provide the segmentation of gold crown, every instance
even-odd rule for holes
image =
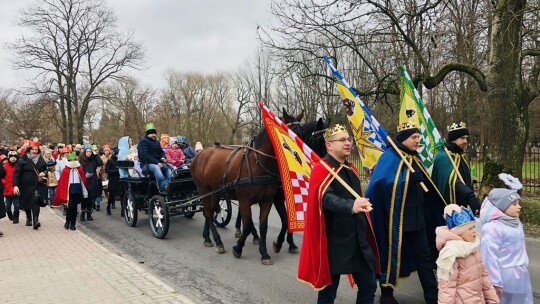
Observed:
[[[449,126],[447,126],[447,130],[450,132],[451,131],[459,130],[460,129],[464,129],[466,128],[466,124],[464,122],[460,122],[458,123],[453,123]]]
[[[324,134],[324,138],[326,141],[328,140],[334,135],[340,132],[347,131],[346,127],[342,125],[338,124],[336,124],[331,128],[327,128]]]
[[[405,130],[417,128],[416,124],[412,122],[408,121],[410,122],[405,122],[398,125],[397,127],[397,131],[400,132]]]

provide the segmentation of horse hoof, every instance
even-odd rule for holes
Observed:
[[[239,258],[241,257],[241,253],[237,252],[235,248],[233,246],[233,254],[235,258]]]
[[[221,254],[225,253],[225,250],[223,246],[216,246],[215,250],[216,250],[217,253]]]
[[[273,265],[273,261],[270,259],[262,259],[261,261],[263,265],[267,266],[272,265]]]
[[[294,254],[299,254],[299,249],[297,248],[289,248],[289,253]]]
[[[236,229],[235,236],[235,238],[240,238],[242,234],[240,230],[241,229]]]
[[[260,243],[260,239],[258,238],[255,239],[254,237],[253,242],[254,245],[259,245]]]
[[[279,245],[275,242],[274,241],[272,245],[274,253],[279,253],[281,249],[281,245]]]
[[[204,242],[204,246],[207,247],[214,247],[214,244],[211,242]]]

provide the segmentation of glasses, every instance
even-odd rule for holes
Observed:
[[[345,143],[347,141],[352,143],[352,139],[349,137],[345,138],[343,138],[332,140],[327,141],[329,142],[338,142]]]

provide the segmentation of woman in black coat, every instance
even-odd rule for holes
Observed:
[[[42,177],[46,176],[47,165],[40,153],[38,142],[30,142],[30,146],[26,148],[26,153],[17,162],[13,177],[14,192],[19,196],[19,208],[24,210],[26,214],[26,226],[33,226],[33,228],[37,230],[41,225],[39,222],[40,202],[45,199],[38,194],[43,192],[43,187],[47,186],[42,183],[38,183],[38,175]]]
[[[87,180],[89,188],[88,197],[84,199],[81,205],[81,212],[80,221],[86,221],[84,220],[92,221],[93,219],[91,215],[93,210],[93,203],[97,197],[101,196],[102,190],[102,186],[101,181],[97,175],[97,171],[98,167],[102,167],[103,163],[99,156],[99,155],[94,154],[92,150],[89,146],[85,146],[85,147],[81,152],[79,156],[79,161],[86,175]]]
[[[118,148],[114,148],[111,155],[105,166],[105,170],[108,176],[109,183],[108,186],[108,194],[107,211],[107,215],[111,215],[111,205],[114,205],[116,195],[123,195],[123,188],[119,180],[120,177],[119,172],[119,168],[117,167],[117,163],[118,159],[117,156]],[[121,216],[124,216],[124,211],[122,208]]]

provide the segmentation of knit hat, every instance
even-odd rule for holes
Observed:
[[[448,142],[452,142],[455,140],[467,135],[468,136],[469,135],[469,131],[466,127],[465,123],[463,122],[459,122],[461,123],[454,123],[451,125],[447,127],[448,133],[447,140]]]
[[[411,136],[416,133],[422,134],[421,133],[418,127],[414,123],[410,122],[406,122],[399,125],[398,124],[397,130],[398,132],[396,136],[396,140],[400,142],[404,142],[406,140]]]
[[[47,166],[54,166],[56,165],[56,161],[53,159],[49,159],[47,162]]]
[[[457,235],[461,235],[463,233],[476,225],[476,221],[474,216],[471,210],[467,208],[461,207],[456,204],[448,204],[444,210],[444,214],[446,225],[450,231]]]
[[[149,123],[148,124],[147,123],[145,128],[146,132],[146,135],[152,134],[156,134],[157,132],[155,128],[155,125],[153,123]]]
[[[503,188],[495,188],[490,191],[488,196],[493,205],[503,212],[516,200],[521,200],[520,196],[516,190],[507,189]]]
[[[67,158],[68,162],[70,160],[76,160],[77,158],[76,154],[72,152],[71,152],[67,154]]]
[[[40,143],[36,141],[30,141],[29,144],[30,147],[39,149],[40,145]]]

